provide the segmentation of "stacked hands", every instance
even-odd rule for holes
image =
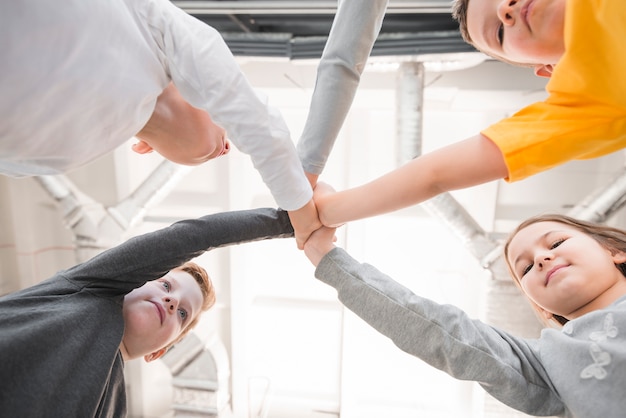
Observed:
[[[336,239],[335,233],[336,229],[339,225],[326,225],[323,210],[323,205],[324,199],[336,191],[328,184],[320,182],[314,184],[314,192],[313,199],[304,207],[296,211],[289,212],[290,219],[294,228],[296,241],[299,249],[304,250],[305,254],[314,266],[317,266],[322,258],[335,247],[334,243]]]

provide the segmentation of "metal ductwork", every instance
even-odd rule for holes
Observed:
[[[235,56],[254,57],[280,57],[292,60],[321,58],[337,8],[338,1],[316,0],[275,0],[257,1],[245,0],[233,1],[171,0],[174,5],[219,31]],[[380,34],[371,52],[372,56],[401,56],[437,53],[474,52],[474,48],[462,40],[457,24],[451,16],[451,3],[447,0],[412,1],[389,0]],[[366,1],[358,0],[363,2],[363,7],[370,7]]]
[[[191,14],[222,14],[226,15],[241,14],[282,15],[304,14],[335,15],[337,8],[338,0],[316,0],[312,1],[292,0],[250,0],[228,1],[186,0],[171,0],[176,5]],[[424,1],[420,0],[413,1],[409,0],[398,1],[391,0],[388,7],[390,12],[404,14],[410,14],[418,12],[425,13],[445,13],[450,11],[450,6],[448,2],[439,0]]]
[[[403,62],[398,69],[398,81],[396,93],[397,134],[398,148],[398,164],[401,165],[419,156],[422,150],[423,103],[424,83],[424,63],[416,62]],[[426,201],[420,204],[426,211],[449,226],[458,238],[462,240],[466,247],[477,259],[482,260],[491,254],[498,247],[498,243],[490,238],[465,209],[447,192]],[[499,276],[501,271],[497,271],[493,276]]]
[[[604,187],[598,189],[569,211],[568,215],[576,218],[593,222],[602,223],[606,222],[613,214],[623,207],[626,202],[626,168],[624,171],[618,175]]]
[[[35,179],[50,195],[59,205],[66,227],[72,231],[74,235],[76,257],[77,263],[85,261],[99,253],[118,244],[124,233],[132,226],[142,219],[146,211],[165,197],[178,182],[191,168],[178,165],[164,160],[132,194],[113,207],[106,208],[81,191],[64,175],[34,177]]]
[[[74,238],[76,263],[82,263],[97,254],[117,244],[124,231],[118,223],[107,221],[108,215],[104,206],[97,202],[87,195],[83,193],[64,175],[40,176],[34,178],[50,195],[59,205],[65,226],[72,231]]]
[[[167,160],[163,160],[130,195],[121,201],[116,205],[107,209],[110,216],[116,220],[125,230],[135,225],[143,219],[149,209],[153,207],[165,198],[174,188],[179,183],[181,179],[191,171],[192,167],[175,164]]]

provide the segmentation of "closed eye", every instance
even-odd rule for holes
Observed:
[[[566,239],[559,239],[551,244],[550,248],[552,249],[556,248],[562,244],[565,240]]]
[[[502,24],[500,24],[498,28],[497,35],[497,39],[500,46],[502,46],[504,41],[504,25]]]
[[[521,277],[525,276],[532,268],[533,266],[533,264],[530,264],[526,266],[522,271]]]

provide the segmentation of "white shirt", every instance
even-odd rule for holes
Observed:
[[[0,2],[0,173],[15,176],[55,174],[74,169],[116,148],[139,132],[151,116],[158,96],[171,80],[189,103],[208,112],[216,123],[222,126],[235,146],[241,151],[250,155],[254,165],[271,191],[278,205],[287,210],[299,209],[312,198],[312,192],[297,155],[287,127],[279,112],[262,101],[249,84],[222,38],[217,31],[179,9],[167,0],[20,0]]]

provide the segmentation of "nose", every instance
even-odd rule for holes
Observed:
[[[224,139],[224,148],[221,155],[225,155],[229,153],[230,151],[230,142],[226,139]]]
[[[515,22],[513,15],[514,7],[518,1],[516,0],[502,0],[499,4],[497,9],[497,13],[498,17],[503,24],[510,26],[514,24]]]
[[[543,251],[538,253],[535,259],[535,264],[541,268],[545,267],[548,263],[550,261],[554,258],[551,252]]]
[[[169,296],[164,298],[165,305],[168,312],[172,313],[176,312],[178,306],[178,302],[176,298]]]

